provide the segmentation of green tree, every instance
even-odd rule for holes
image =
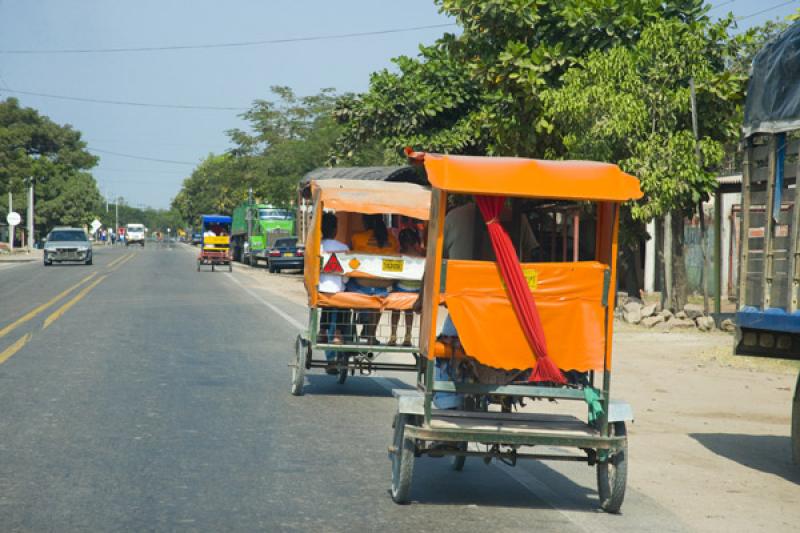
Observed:
[[[336,150],[336,160],[346,160],[379,140],[388,159],[395,158],[405,144],[428,150],[446,152],[557,157],[563,151],[551,135],[552,127],[542,111],[541,92],[560,84],[561,75],[580,58],[591,51],[634,43],[640,38],[642,29],[659,20],[693,21],[705,18],[703,0],[559,0],[436,0],[442,12],[455,17],[463,29],[460,35],[446,34],[432,46],[421,48],[418,58],[401,57],[394,60],[399,72],[382,71],[373,75],[367,93],[340,99],[336,117],[346,126]]]
[[[235,129],[228,132],[234,148],[224,155],[211,155],[197,167],[183,185],[172,206],[188,221],[196,225],[198,216],[204,213],[230,213],[234,207],[247,199],[248,189],[252,187],[257,201],[281,207],[289,207],[294,203],[298,181],[309,171],[326,164],[333,145],[340,135],[340,128],[332,114],[337,97],[332,89],[325,89],[315,96],[299,97],[288,87],[272,87],[276,100],[256,100],[250,110],[241,115],[249,124],[248,129]]]
[[[98,159],[86,150],[86,143],[81,140],[81,133],[68,125],[59,125],[30,108],[21,107],[17,99],[9,98],[0,102],[0,193],[12,192],[17,199],[15,209],[24,212],[22,208],[27,180],[34,179],[36,196],[35,223],[38,235],[41,236],[57,224],[87,225],[99,211],[102,200],[95,181],[87,171],[96,165]],[[7,208],[7,194],[3,194],[0,202]]]
[[[639,41],[633,46],[617,45],[606,51],[593,51],[563,75],[561,86],[544,92],[545,111],[569,158],[614,161],[639,178],[645,198],[631,207],[632,218],[640,223],[672,212],[674,293],[673,307],[682,307],[687,297],[686,273],[683,252],[683,221],[715,188],[715,170],[723,159],[725,145],[738,137],[746,74],[731,69],[746,37],[730,39],[728,32],[734,20],[726,19],[714,24],[706,22],[684,22],[674,19],[654,23],[644,30]],[[695,141],[692,124],[690,86],[692,78],[696,85],[699,139]]]

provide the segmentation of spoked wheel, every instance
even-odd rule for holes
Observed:
[[[397,413],[394,419],[394,431],[393,446],[391,454],[392,466],[392,477],[391,494],[394,502],[400,504],[408,504],[415,458],[414,451],[414,441],[404,438],[405,425],[413,421],[412,415]]]
[[[453,470],[458,471],[462,471],[465,465],[466,457],[462,455],[452,455],[451,458],[451,466]],[[467,451],[468,442],[461,442],[456,444],[459,450]]]
[[[597,462],[597,476],[600,505],[605,512],[617,514],[620,510],[624,499],[627,479],[627,440],[622,447],[603,461]],[[615,422],[610,425],[610,436],[626,436],[626,427],[624,422]]]
[[[303,394],[304,380],[306,365],[306,356],[309,352],[307,343],[300,334],[298,335],[295,344],[295,354],[296,358],[292,367],[291,386],[291,395],[299,396]]]
[[[337,354],[337,361],[339,365],[337,377],[337,383],[341,385],[345,383],[348,375],[348,366],[349,354],[345,353],[346,354]]]

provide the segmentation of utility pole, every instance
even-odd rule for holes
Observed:
[[[119,230],[118,217],[118,209],[119,197],[116,197],[115,200],[115,235],[119,236],[118,228]]]
[[[698,212],[701,234],[701,244],[703,264],[701,277],[702,281],[704,311],[707,315],[709,311],[708,276],[709,270],[707,248],[707,233],[705,225],[705,215],[703,207],[703,201],[698,202]],[[699,168],[702,169],[704,165],[702,155],[700,150],[698,126],[698,116],[696,100],[695,82],[693,76],[690,80],[690,92],[691,104],[692,124],[695,141],[695,150],[696,160]],[[715,210],[721,209],[721,206],[715,204]],[[717,294],[717,300],[719,300],[719,294]]]
[[[14,229],[15,227],[10,224],[8,225],[9,237],[9,247],[11,251],[13,251],[14,237]],[[9,190],[8,195],[8,212],[9,214],[13,212],[13,197],[11,192]]]
[[[30,176],[29,181],[28,198],[27,219],[28,245],[29,252],[33,249],[34,245],[34,178]]]

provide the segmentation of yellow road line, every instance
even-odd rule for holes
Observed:
[[[132,259],[133,259],[133,254],[130,255],[130,256],[126,258],[118,264],[112,269],[109,270],[109,272],[112,272],[117,270],[123,265]]]
[[[89,285],[85,287],[71,299],[47,317],[44,322],[42,329],[46,329],[85,296],[96,286],[106,278],[107,274],[100,277]]]
[[[4,363],[7,360],[21,349],[29,342],[33,335],[29,332],[19,339],[14,343],[3,351],[0,355],[0,364]]]
[[[123,259],[132,255],[130,252],[129,252],[118,258],[113,261],[107,265],[109,269],[110,268],[114,266],[114,265]]]
[[[38,306],[15,321],[4,328],[0,329],[0,339],[16,328],[32,319],[37,315],[49,307],[62,299],[74,290],[97,275],[97,271],[92,273],[74,285],[63,291],[48,301]]]

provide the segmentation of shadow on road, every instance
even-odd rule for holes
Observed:
[[[367,376],[349,376],[344,384],[338,384],[335,377],[323,374],[311,374],[306,376],[308,381],[303,393],[311,395],[383,397],[392,397],[391,388],[411,390],[413,387],[395,378],[383,378],[383,383],[389,382],[390,388],[386,388],[383,384],[378,383],[374,378]]]
[[[708,433],[710,434],[694,433],[689,435],[711,451],[716,454],[737,462],[747,467],[766,473],[776,475],[792,482],[800,484],[800,467],[791,463],[790,437],[786,436]]]
[[[493,465],[486,465],[480,458],[468,458],[464,470],[459,472],[450,469],[450,458],[420,458],[415,461],[412,491],[412,498],[415,503],[423,505],[476,505],[484,507],[497,507],[539,509],[553,509],[553,504],[537,496],[510,476]],[[525,462],[530,471],[531,465],[534,474],[539,481],[547,486],[557,496],[556,509],[592,513],[598,512],[598,501],[596,491],[576,483],[568,477],[540,462]],[[522,464],[514,468],[522,468]]]

